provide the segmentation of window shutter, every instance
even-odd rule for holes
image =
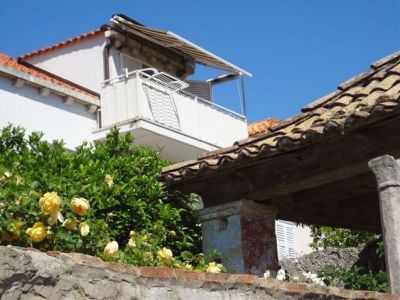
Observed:
[[[212,101],[211,83],[204,81],[198,81],[186,80],[186,82],[190,85],[184,90],[192,94],[202,98],[208,101]]]
[[[278,256],[279,260],[287,258],[294,258],[296,254],[295,255],[294,242],[294,231],[296,224],[294,223],[280,220],[276,220],[275,224],[276,230],[277,245],[278,251]]]

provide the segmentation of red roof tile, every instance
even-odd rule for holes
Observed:
[[[18,59],[20,61],[25,60],[28,58],[30,58],[53,50],[58,49],[76,42],[86,39],[94,37],[100,34],[109,28],[109,26],[108,25],[104,25],[99,28],[89,32],[76,36],[64,41],[54,44],[50,46],[41,48],[35,51],[19,56]]]
[[[61,86],[80,93],[94,97],[99,98],[95,92],[90,92],[86,89],[77,87],[78,86],[71,83],[66,80],[62,80],[59,76],[52,76],[48,73],[44,71],[40,71],[40,70],[18,62],[5,54],[0,53],[0,65],[6,66],[25,73],[29,74],[36,77]]]
[[[248,132],[249,136],[252,136],[257,134],[262,133],[269,131],[269,128],[275,125],[280,121],[274,118],[267,118],[267,119],[257,122],[253,123],[248,125]]]

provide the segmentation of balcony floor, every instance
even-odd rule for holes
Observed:
[[[194,159],[200,154],[220,148],[210,143],[194,138],[150,120],[142,119],[136,119],[117,124],[116,127],[120,129],[120,133],[130,133],[135,140],[135,144],[147,146],[153,149],[157,150],[161,149],[161,156],[175,162]],[[94,141],[102,141],[111,127],[106,127],[96,130],[94,133]]]

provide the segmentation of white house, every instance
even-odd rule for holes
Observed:
[[[67,148],[72,149],[84,141],[96,142],[103,139],[110,128],[117,126],[122,133],[131,133],[137,144],[163,149],[161,155],[173,161],[182,161],[196,158],[200,154],[228,146],[248,136],[246,117],[243,112],[234,112],[217,104],[218,100],[213,98],[213,86],[232,80],[241,80],[243,76],[251,77],[250,73],[221,58],[172,32],[149,28],[126,16],[120,14],[112,16],[110,25],[104,25],[95,30],[21,56],[16,60],[0,53],[0,128],[10,123],[23,126],[30,131],[37,130],[43,132],[46,139],[63,139]],[[278,223],[277,231],[281,257],[293,255],[295,241],[293,236],[294,224]],[[196,72],[196,65],[202,65],[222,71],[221,76],[200,81],[192,81],[187,78]]]
[[[79,84],[93,94],[99,94],[100,106],[97,110],[96,124],[97,128],[90,127],[92,141],[104,139],[107,132],[111,127],[118,126],[121,132],[130,132],[137,143],[155,148],[163,147],[162,155],[174,161],[192,159],[201,153],[232,145],[234,141],[247,137],[247,125],[245,115],[227,109],[218,105],[212,94],[213,86],[251,74],[179,36],[169,31],[156,30],[145,26],[123,15],[114,15],[111,19],[111,25],[104,25],[96,30],[73,38],[61,43],[35,51],[19,57],[18,62],[32,68],[37,68],[60,77],[65,80]],[[187,78],[194,74],[198,63],[221,71],[221,76],[202,81],[192,81]]]

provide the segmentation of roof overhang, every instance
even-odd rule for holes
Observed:
[[[252,77],[252,74],[225,60],[210,52],[170,31],[166,31],[147,27],[139,23],[132,19],[121,14],[112,15],[111,21],[113,25],[123,30],[128,31],[158,44],[167,48],[172,49],[194,58],[196,63],[225,71],[233,72],[233,73]]]

